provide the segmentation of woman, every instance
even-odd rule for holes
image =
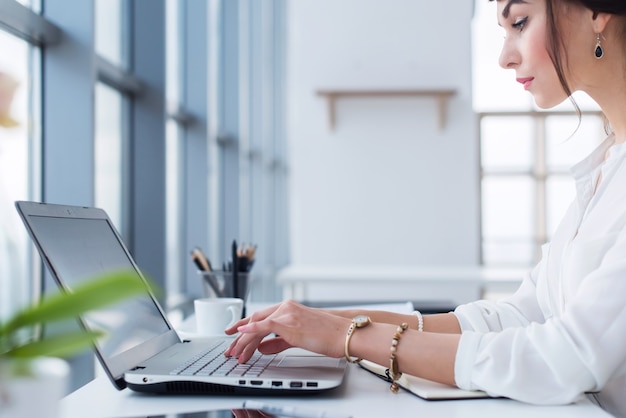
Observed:
[[[626,417],[626,146],[626,2],[622,0],[497,0],[498,22],[504,29],[506,36],[500,59],[502,68],[515,70],[517,79],[533,96],[539,108],[550,108],[560,103],[576,91],[584,91],[600,105],[613,133],[589,156],[571,169],[576,181],[577,196],[549,244],[544,245],[542,261],[527,275],[514,296],[498,302],[480,301],[458,307],[453,313],[425,316],[388,313],[316,310],[288,301],[254,314],[226,330],[227,334],[241,333],[225,353],[245,363],[256,348],[265,353],[273,353],[295,346],[334,357],[363,358],[384,365],[394,364],[396,378],[403,372],[467,389],[482,389],[491,394],[538,404],[559,404],[571,402],[586,394],[611,413]],[[369,316],[371,323],[365,318],[350,319],[360,313]],[[271,333],[281,336],[263,340]]]

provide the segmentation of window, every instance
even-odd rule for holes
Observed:
[[[209,86],[217,88],[219,110],[217,131],[221,135],[218,141],[220,174],[217,180],[220,203],[219,212],[222,217],[213,230],[218,231],[219,262],[228,261],[228,244],[235,238],[239,244],[250,243],[258,245],[255,260],[251,297],[256,300],[273,301],[280,297],[274,279],[276,270],[288,262],[286,178],[286,152],[284,95],[285,49],[284,45],[286,33],[285,13],[286,1],[260,2],[249,0],[240,2],[222,2],[223,19],[221,36],[224,47],[238,43],[240,50],[225,47],[222,53],[222,77]]]
[[[126,38],[125,9],[121,0],[95,0],[95,14],[96,18],[95,37],[95,44],[96,52],[102,57],[116,66],[127,69],[127,54],[125,53],[128,43]]]
[[[166,266],[167,276],[166,287],[169,301],[168,305],[173,306],[185,291],[185,281],[180,279],[183,275],[183,262],[187,260],[180,248],[184,247],[183,233],[184,227],[184,183],[184,153],[184,145],[183,141],[185,126],[170,115],[167,121],[166,131],[166,256],[168,261]],[[183,38],[180,25],[182,7],[179,1],[167,0],[166,5],[166,99],[169,107],[176,109],[183,109],[183,103],[181,93],[182,82],[181,72],[184,62],[181,55],[183,47]]]
[[[127,154],[125,150],[123,112],[124,96],[105,84],[98,82],[95,89],[95,127],[94,160],[95,205],[105,209],[116,227],[124,237],[125,232],[122,200],[125,195],[124,191],[125,177],[125,158]]]
[[[217,269],[229,259],[231,242],[258,244],[259,249],[255,263],[252,298],[274,301],[278,294],[273,272],[287,262],[287,213],[283,86],[285,62],[283,45],[285,34],[284,1],[259,2],[253,1],[231,2],[170,2],[166,3],[167,11],[168,72],[167,89],[169,114],[167,133],[167,223],[169,299],[192,298],[201,294],[202,289],[196,269],[188,255],[195,246],[201,247]]]
[[[32,254],[28,253],[31,247],[25,230],[12,202],[16,200],[28,200],[38,195],[39,191],[38,177],[40,136],[37,128],[40,124],[39,109],[41,93],[39,87],[39,49],[25,41],[0,29],[0,49],[4,58],[0,58],[0,250],[0,319],[9,315],[22,304],[27,303],[38,290],[35,283],[26,279],[33,276]]]
[[[207,53],[207,11],[205,2],[182,2],[174,0],[167,0],[165,4],[166,10],[166,98],[168,111],[165,136],[166,208],[166,275],[167,305],[170,311],[183,305],[192,297],[194,289],[201,289],[200,277],[187,267],[191,264],[189,255],[193,246],[199,246],[205,249],[208,231],[203,217],[207,217],[207,196],[206,178],[208,153],[206,147],[209,140],[206,134],[206,107],[207,99],[206,80],[208,76],[206,69]]]
[[[576,95],[575,99],[584,114],[580,122],[570,103],[566,102],[551,111],[540,111],[535,107],[531,96],[514,82],[514,72],[501,69],[497,64],[502,41],[502,29],[497,26],[495,3],[477,2],[473,26],[474,58],[474,106],[478,113],[481,157],[482,263],[486,266],[526,267],[535,263],[540,258],[540,246],[549,239],[574,196],[574,186],[568,170],[574,164],[584,157],[605,138],[603,119],[596,104],[585,95]]]
[[[218,266],[226,259],[232,238],[260,245],[255,269],[259,274],[257,298],[273,299],[276,294],[272,273],[287,262],[286,156],[284,127],[285,1],[199,2],[168,0],[164,2],[127,2],[120,0],[96,0],[79,2],[69,9],[64,0],[47,0],[39,15],[40,0],[3,1],[15,26],[3,19],[0,46],[11,59],[0,59],[0,72],[8,72],[20,82],[11,111],[20,124],[14,128],[0,128],[0,181],[12,179],[3,191],[2,218],[15,232],[3,231],[0,252],[5,259],[8,251],[17,251],[24,262],[16,264],[25,280],[15,280],[16,273],[5,273],[9,263],[0,263],[0,316],[29,300],[35,288],[57,289],[46,273],[40,281],[40,256],[27,253],[32,248],[11,201],[21,199],[102,207],[108,212],[141,269],[170,293],[192,299],[202,290],[188,251],[195,245],[202,245]],[[39,48],[51,44],[59,48]]]
[[[280,298],[273,280],[273,272],[287,263],[287,237],[283,235],[287,229],[287,202],[285,198],[286,180],[286,154],[284,124],[283,76],[285,68],[283,44],[285,27],[282,2],[261,2],[249,1],[245,10],[247,53],[244,63],[245,71],[240,85],[249,87],[241,98],[247,110],[240,137],[240,169],[241,183],[240,237],[259,246],[253,295],[258,300],[275,300]]]
[[[127,31],[126,9],[120,0],[96,0],[94,4],[95,10],[95,51],[98,56],[99,76],[95,86],[95,99],[94,108],[95,118],[94,155],[94,205],[105,209],[119,232],[126,241],[130,241],[130,232],[127,225],[129,213],[128,205],[129,187],[130,182],[128,169],[129,159],[129,100],[120,83],[126,75],[128,58],[126,53],[129,42],[126,35]],[[105,68],[122,75],[117,81],[114,77],[106,78]]]

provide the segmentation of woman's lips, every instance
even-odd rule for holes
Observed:
[[[527,90],[528,90],[531,84],[534,79],[534,77],[527,77],[525,78],[519,78],[515,79],[520,83],[523,84],[524,89]]]

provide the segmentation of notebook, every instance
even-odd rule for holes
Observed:
[[[470,399],[487,398],[491,396],[482,391],[470,391],[432,381],[403,373],[398,382],[399,386],[423,399],[430,400],[443,400]],[[389,375],[389,369],[373,362],[366,360],[362,360],[359,364],[362,368],[391,383],[391,379]]]
[[[291,349],[274,356],[255,355],[246,365],[241,366],[222,355],[232,338],[228,337],[182,339],[172,327],[159,303],[147,286],[145,294],[88,314],[79,318],[81,325],[89,329],[103,330],[106,334],[94,347],[98,359],[114,385],[119,389],[128,388],[140,392],[182,394],[230,394],[263,395],[295,393],[299,394],[325,391],[341,386],[345,373],[347,361],[318,355],[302,350]],[[70,289],[78,283],[112,270],[134,269],[137,279],[147,283],[105,211],[97,208],[18,201],[16,207],[47,268],[62,289]]]

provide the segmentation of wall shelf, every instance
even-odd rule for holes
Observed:
[[[445,128],[447,112],[447,103],[449,98],[456,94],[456,90],[450,89],[434,89],[430,90],[418,89],[345,89],[330,90],[318,90],[317,95],[325,98],[327,102],[329,123],[330,130],[333,131],[336,125],[336,101],[341,98],[376,97],[433,97],[436,99],[438,108],[438,121],[440,130]]]

